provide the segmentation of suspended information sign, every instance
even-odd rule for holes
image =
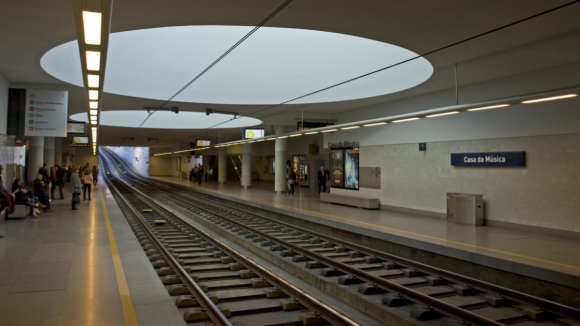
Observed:
[[[26,94],[26,103],[25,136],[67,137],[68,95],[68,91],[40,90],[35,90],[27,89]]]

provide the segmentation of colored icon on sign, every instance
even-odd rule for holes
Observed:
[[[30,111],[34,111],[36,109],[34,107],[30,107],[29,109]]]
[[[29,116],[29,118],[34,118],[34,113],[30,113]]]
[[[34,129],[33,125],[32,127],[31,125],[29,128],[30,131],[33,131]]]
[[[30,100],[29,102],[31,105],[35,104],[35,101],[34,100]]]
[[[29,120],[29,124],[34,124],[34,120]]]

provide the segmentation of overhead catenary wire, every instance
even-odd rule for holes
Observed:
[[[475,35],[449,44],[423,53],[405,60],[387,66],[358,76],[323,88],[292,99],[251,112],[244,116],[250,116],[297,100],[337,87],[357,80],[406,63],[430,55],[459,45],[505,29],[542,16],[578,3],[580,0],[575,0],[570,2],[569,2],[541,12],[518,20],[492,29]],[[232,118],[230,120],[215,124],[204,129],[205,130],[217,127],[233,120]],[[187,137],[177,138],[179,139],[188,138],[193,136],[189,136]]]
[[[186,84],[184,86],[158,107],[158,109],[152,111],[139,126],[139,128],[159,109],[163,107],[201,77],[218,63],[253,34],[270,20],[294,0],[287,0],[264,19],[250,31],[246,34],[219,57],[215,60],[207,67]]]

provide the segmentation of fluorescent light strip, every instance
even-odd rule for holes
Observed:
[[[558,96],[543,98],[531,100],[522,101],[521,103],[526,104],[535,103],[539,102],[556,100],[570,98],[579,96],[576,94],[565,94],[567,95],[562,95]]]
[[[428,115],[425,117],[430,118],[443,116],[457,114],[461,112],[457,111],[452,111],[450,112],[440,113],[438,114]]]
[[[86,51],[86,58],[87,70],[92,71],[99,71],[100,69],[100,51]]]
[[[265,140],[271,141],[269,140],[274,140],[277,138],[269,138]]]
[[[88,87],[93,88],[98,88],[99,86],[99,75],[89,74],[87,75]]]
[[[362,125],[365,127],[369,127],[373,126],[384,125],[388,123],[386,122],[377,122],[379,123],[374,123]]]
[[[394,123],[396,123],[410,121],[421,119],[417,117],[413,117],[415,118],[410,118],[398,120],[391,121]]]
[[[90,111],[90,115],[95,116],[98,114],[98,110],[96,109],[91,109]]]
[[[331,130],[326,130],[320,131],[323,133],[334,132],[338,130],[339,129],[329,129]]]
[[[89,101],[89,108],[92,109],[98,109],[98,102],[96,101]]]
[[[360,128],[360,126],[351,126],[349,127],[344,127],[340,129],[342,130],[347,130]]]
[[[281,137],[277,137],[277,139],[281,139],[288,138],[288,136],[279,136]]]
[[[92,100],[97,101],[99,97],[99,92],[96,90],[90,90],[88,91],[89,99],[90,100]]]
[[[92,45],[101,45],[101,34],[102,14],[98,12],[94,12],[82,11],[83,20],[83,24],[85,43]]]
[[[257,142],[262,142],[266,140],[267,139],[261,139],[257,140]]]
[[[302,136],[302,134],[294,134],[292,135],[288,136],[290,137],[295,137]]]
[[[499,105],[495,105],[483,107],[481,107],[469,109],[466,111],[475,111],[491,109],[505,107],[509,106],[509,104],[501,104]]]
[[[310,132],[304,133],[307,135],[317,134],[320,132],[316,131],[313,131],[315,132]]]

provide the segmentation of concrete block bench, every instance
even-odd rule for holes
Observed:
[[[342,205],[351,206],[368,209],[380,209],[380,204],[378,198],[367,198],[351,196],[344,195],[340,195],[329,193],[320,193],[320,201],[325,202],[333,203]]]

